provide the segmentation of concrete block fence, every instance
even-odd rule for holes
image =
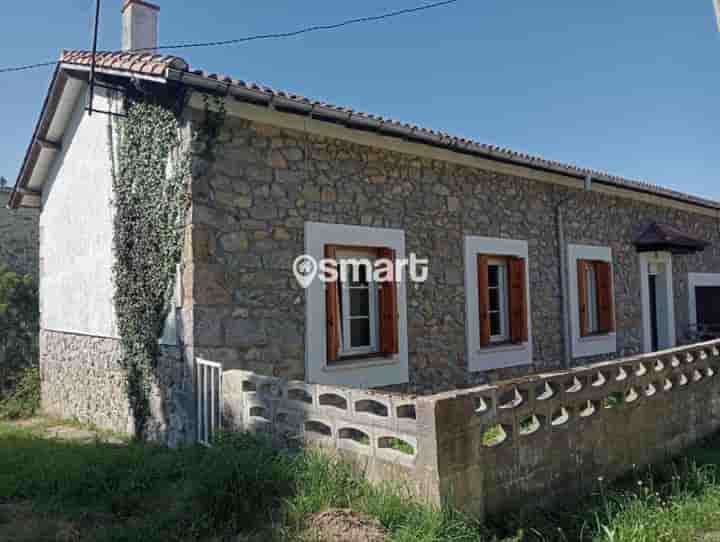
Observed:
[[[420,498],[434,503],[449,502],[479,517],[539,504],[551,504],[555,498],[578,495],[627,472],[665,459],[695,442],[716,432],[720,427],[720,340],[610,361],[569,370],[538,374],[485,386],[427,396],[411,396],[307,384],[233,369],[223,374],[223,412],[225,429],[267,433],[279,445],[310,443],[333,449],[362,467],[370,481],[397,480]]]

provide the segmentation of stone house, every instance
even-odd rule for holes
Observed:
[[[188,132],[204,120],[203,94],[221,96],[228,112],[218,138],[222,148],[211,158],[195,155],[189,184],[191,196],[174,310],[168,318],[153,396],[157,436],[172,444],[195,439],[195,359],[214,360],[225,370],[240,369],[317,384],[396,390],[425,394],[631,354],[666,349],[713,332],[720,292],[720,203],[652,185],[475,142],[192,68],[179,57],[122,51],[96,54],[94,109],[117,112],[120,103],[114,90],[141,86],[145,92],[183,96],[181,116]],[[131,428],[113,305],[112,186],[110,153],[113,115],[87,112],[92,53],[66,50],[61,57],[9,206],[40,209],[41,362],[44,409],[122,432]],[[373,285],[366,281],[336,284],[314,280],[305,290],[294,277],[293,262],[302,255],[340,260],[353,257],[403,259],[412,254],[429,261],[428,277],[422,284],[399,280]],[[158,8],[140,0],[126,0],[123,10],[126,51],[155,46]]]

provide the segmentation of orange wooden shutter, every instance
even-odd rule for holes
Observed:
[[[340,331],[339,326],[338,301],[338,281],[326,281],[325,286],[326,329],[326,351],[327,362],[337,361],[339,348],[339,335]],[[332,245],[325,245],[324,250],[324,258],[336,261],[336,247]]]
[[[478,291],[479,310],[480,346],[488,346],[490,343],[491,332],[490,323],[490,310],[488,268],[488,256],[480,254],[477,257],[477,269]]]
[[[609,333],[615,330],[613,314],[612,268],[609,262],[596,261],[594,264],[596,276],[598,305],[598,322],[599,332],[604,333]]]
[[[395,354],[399,352],[398,343],[397,277],[394,276],[394,266],[390,278],[378,284],[379,290],[378,294],[380,322],[380,353],[385,354]],[[388,248],[378,248],[378,259],[387,259],[395,263],[395,251]]]
[[[528,341],[527,297],[526,274],[526,266],[524,258],[512,257],[508,259],[509,280],[510,328],[510,337],[512,343],[523,343]]]
[[[588,335],[588,316],[587,297],[586,272],[587,262],[584,260],[577,260],[577,280],[578,288],[577,288],[580,324],[580,336],[583,337]]]

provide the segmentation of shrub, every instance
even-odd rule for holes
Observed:
[[[31,417],[39,410],[40,404],[40,379],[38,367],[31,367],[23,371],[13,390],[8,397],[0,402],[0,418],[5,418],[14,419]]]
[[[37,365],[38,349],[39,315],[37,287],[33,278],[29,274],[22,277],[11,271],[4,265],[0,263],[0,331],[0,398],[10,392],[17,381],[22,375],[24,369]]]

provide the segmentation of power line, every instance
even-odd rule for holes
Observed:
[[[461,0],[444,0],[415,7],[403,9],[379,15],[356,18],[336,23],[323,25],[315,25],[292,31],[253,35],[240,38],[208,42],[188,43],[182,43],[167,45],[162,45],[155,48],[137,49],[129,52],[140,52],[181,49],[214,47],[234,45],[253,41],[288,38],[315,32],[333,30],[352,25],[378,21],[415,13],[456,3]],[[5,73],[16,72],[57,65],[58,61],[45,62],[20,66],[0,68],[0,74]]]
[[[0,73],[6,73],[23,71],[28,70],[35,69],[43,67],[58,65],[58,61],[50,61],[48,62],[40,63],[21,66],[13,67],[1,68]]]

